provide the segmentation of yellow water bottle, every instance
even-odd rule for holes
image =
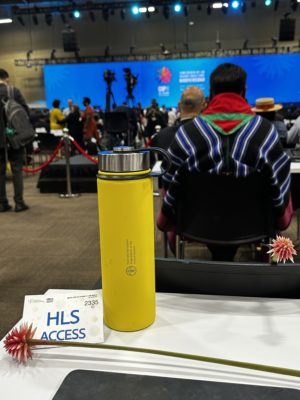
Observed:
[[[104,320],[107,326],[113,329],[121,331],[135,331],[145,328],[153,323],[155,319],[155,269],[154,236],[153,185],[150,166],[149,150],[138,151],[126,146],[115,147],[112,151],[104,151],[99,153],[99,172],[97,181],[100,234],[100,246],[103,298],[104,312]]]

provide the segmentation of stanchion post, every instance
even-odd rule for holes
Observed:
[[[66,130],[65,128],[63,131],[63,136],[65,152],[66,170],[66,183],[67,189],[66,193],[63,193],[59,194],[60,199],[61,198],[71,198],[78,197],[81,195],[77,193],[72,193],[71,182],[71,178],[70,157],[70,150],[69,152],[70,141],[67,128]]]

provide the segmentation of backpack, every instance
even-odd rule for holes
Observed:
[[[28,115],[26,111],[23,106],[18,103],[14,98],[13,87],[11,86],[7,86],[8,97],[2,100],[3,106],[6,122],[5,134],[11,147],[16,150],[22,147],[31,142],[34,138],[35,131],[32,126]]]

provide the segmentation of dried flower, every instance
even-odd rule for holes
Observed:
[[[153,349],[124,346],[104,344],[99,344],[83,342],[59,341],[33,339],[36,329],[32,330],[32,325],[24,324],[21,325],[19,331],[16,327],[7,336],[4,342],[4,346],[7,352],[19,361],[25,363],[32,358],[31,348],[38,345],[45,346],[61,346],[94,348],[143,353],[185,359],[230,366],[284,375],[300,377],[300,370],[279,367],[268,365],[251,363],[245,362],[212,357],[174,352]]]
[[[276,262],[282,262],[284,263],[289,260],[294,263],[293,255],[297,255],[297,253],[291,240],[282,236],[277,235],[275,240],[273,238],[271,245],[270,243],[271,249],[271,250],[267,252],[273,257],[274,257]]]
[[[21,363],[21,362],[26,363],[29,358],[32,359],[32,354],[31,347],[28,340],[32,339],[37,329],[32,329],[32,323],[29,327],[28,324],[22,324],[18,330],[18,328],[14,328],[7,336],[4,341],[4,346],[6,351]]]

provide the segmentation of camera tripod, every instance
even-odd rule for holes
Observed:
[[[107,83],[106,94],[105,111],[107,112],[111,110],[111,98],[113,101],[113,108],[116,105],[115,100],[115,98],[111,88],[112,84],[112,82],[105,82]]]

